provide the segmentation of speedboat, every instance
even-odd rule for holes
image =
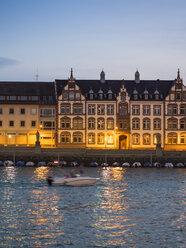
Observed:
[[[55,177],[49,176],[47,179],[47,181],[49,185],[64,186],[83,186],[90,185],[94,184],[100,180],[100,178],[96,178],[85,176],[79,176],[71,177],[68,175],[67,175],[63,177]]]
[[[124,162],[122,165],[122,167],[130,167],[130,164],[128,162]]]
[[[172,163],[168,162],[166,163],[165,163],[164,167],[167,168],[173,168],[174,166]]]

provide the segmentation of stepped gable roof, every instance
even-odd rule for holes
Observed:
[[[168,94],[170,89],[173,85],[175,81],[173,80],[141,80],[140,83],[137,83],[133,80],[106,80],[104,84],[100,84],[100,80],[76,80],[75,83],[79,86],[81,91],[84,96],[87,96],[88,91],[89,92],[90,88],[95,92],[93,93],[98,93],[99,90],[102,89],[104,94],[107,94],[109,90],[113,90],[112,91],[114,95],[114,99],[117,96],[122,86],[123,83],[128,93],[132,100],[133,98],[133,93],[134,89],[136,89],[139,95],[143,96],[144,91],[147,90],[152,97],[153,100],[154,98],[154,94],[155,90],[158,90],[160,95],[163,96],[160,98],[164,99]],[[58,97],[60,95],[62,90],[66,85],[68,82],[68,80],[58,80],[58,79],[54,81],[56,81],[57,89],[57,93]],[[141,99],[142,101],[142,96]]]
[[[45,96],[46,96],[45,104],[54,104],[56,103],[55,90],[54,86],[54,82],[26,82],[20,81],[22,82],[14,81],[0,81],[0,95],[3,96],[40,96],[40,101],[28,101],[30,100],[22,101],[20,102],[24,103],[36,103],[42,104],[43,102],[42,97]],[[17,101],[11,101],[12,104],[13,102],[18,103],[18,99]],[[48,98],[50,97],[48,96],[52,96],[52,100]],[[5,101],[9,103],[10,103],[10,101]]]

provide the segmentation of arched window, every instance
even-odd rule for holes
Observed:
[[[95,134],[93,133],[89,133],[88,136],[88,143],[91,144],[95,144]]]
[[[169,130],[177,130],[178,128],[178,120],[175,118],[170,118],[169,120],[168,118],[167,127]]]
[[[74,100],[74,95],[75,97],[74,92],[70,92],[69,95],[69,100]]]
[[[113,134],[107,134],[106,141],[107,139],[107,144],[110,145],[108,144],[113,144],[114,142],[114,138]]]
[[[78,132],[77,132],[73,134],[73,143],[82,143],[83,141],[83,137],[82,133]]]
[[[66,118],[61,118],[61,129],[70,129],[71,123],[71,122],[70,118],[64,117]]]
[[[103,118],[98,118],[97,123],[97,129],[101,130],[105,129],[105,119]]]
[[[112,118],[108,118],[107,121],[107,129],[109,130],[110,129],[111,130],[112,129],[113,131],[114,127],[114,119]]]
[[[135,117],[132,121],[132,129],[135,130],[139,130],[140,128],[140,119],[136,118]]]
[[[100,144],[104,144],[105,142],[104,136],[105,137],[103,133],[98,133],[97,138],[97,143]]]
[[[146,145],[150,145],[150,134],[144,134],[143,137],[143,144]]]
[[[150,130],[150,119],[148,118],[144,118],[143,121],[143,130]]]
[[[73,121],[73,129],[83,129],[83,119],[81,118],[74,118]]]
[[[64,92],[62,96],[63,101],[64,100],[68,100],[68,93]]]
[[[167,143],[170,144],[177,144],[177,134],[175,133],[169,133],[168,136]]]
[[[95,129],[95,118],[89,118],[88,121],[88,129],[91,129],[89,130]]]
[[[139,145],[140,143],[140,135],[136,133],[132,135],[132,144],[135,145]]]
[[[186,118],[184,118],[180,120],[180,129],[182,130],[186,130]]]
[[[63,133],[61,133],[61,143],[70,143],[70,138],[71,140],[70,133],[66,132],[65,132]]]
[[[153,125],[154,130],[160,130],[161,128],[161,119],[157,118],[155,120],[154,118]]]

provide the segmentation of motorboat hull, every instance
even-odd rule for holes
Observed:
[[[59,178],[60,177],[53,178],[51,177],[47,179],[47,180],[49,184],[49,185],[64,186],[83,186],[90,185],[94,184],[100,180],[99,178],[85,177],[81,177],[82,176],[78,177],[74,177],[68,178],[63,177]]]

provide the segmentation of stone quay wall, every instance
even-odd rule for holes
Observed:
[[[105,161],[111,164],[116,161],[121,163],[126,162],[132,163],[136,161],[143,163],[147,161],[152,163],[157,161],[161,163],[169,162],[176,163],[181,162],[186,164],[186,151],[164,151],[160,149],[154,150],[116,150],[110,149],[112,150],[106,149],[81,149],[75,148],[71,149],[55,148],[28,147],[27,147],[0,147],[0,161],[11,160],[14,162],[21,161],[32,161],[36,163],[40,161],[50,162],[57,161],[65,161],[69,162],[76,161],[85,165],[88,165],[88,163],[93,162],[103,163]]]

